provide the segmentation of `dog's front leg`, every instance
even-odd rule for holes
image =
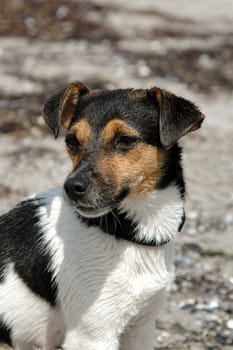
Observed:
[[[119,345],[117,337],[115,337],[110,331],[109,333],[107,328],[102,330],[102,335],[101,333],[96,337],[92,335],[86,334],[83,333],[85,332],[75,331],[77,330],[68,331],[66,337],[65,341],[62,347],[63,350],[119,350]]]
[[[126,330],[121,339],[120,350],[152,350],[154,349],[155,339],[155,319],[154,312],[150,314],[145,316],[143,315],[139,318],[137,320],[128,330]]]
[[[13,344],[13,349],[18,350],[32,350],[34,349],[34,345],[31,343],[26,342],[22,341],[14,341]]]

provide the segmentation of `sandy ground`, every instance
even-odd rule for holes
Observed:
[[[233,177],[233,123],[232,119],[233,101],[233,1],[199,0],[194,2],[186,0],[156,2],[152,0],[125,1],[121,0],[61,1],[52,2],[25,0],[0,2],[0,206],[0,211],[4,212],[21,199],[31,193],[62,184],[71,166],[64,149],[64,142],[62,137],[55,141],[44,124],[41,114],[43,104],[49,95],[68,82],[76,79],[87,82],[91,87],[143,87],[160,86],[191,99],[199,105],[207,117],[202,130],[183,139],[184,153],[183,157],[187,186],[187,198],[186,203],[187,221],[183,231],[177,239],[177,277],[172,289],[165,312],[161,314],[158,323],[158,349],[227,350],[233,347]]]

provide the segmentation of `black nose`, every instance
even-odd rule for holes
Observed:
[[[68,196],[72,199],[76,199],[80,196],[85,194],[86,193],[89,186],[89,180],[84,177],[77,178],[71,177],[67,179],[64,185],[65,190]]]

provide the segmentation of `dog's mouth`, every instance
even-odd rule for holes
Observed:
[[[94,218],[102,216],[106,214],[112,210],[111,206],[108,205],[100,207],[96,207],[89,205],[84,205],[83,203],[79,203],[69,198],[69,195],[68,197],[65,191],[64,192],[64,198],[66,203],[70,206],[74,208],[75,212],[76,212],[81,216],[88,218]]]
[[[87,198],[83,199],[81,198],[75,200],[69,197],[64,189],[64,198],[68,205],[73,207],[74,210],[81,216],[88,218],[95,218],[103,216],[107,214],[113,210],[114,208],[118,207],[120,203],[126,197],[129,192],[129,189],[123,189],[118,196],[112,199],[106,200],[107,199],[98,202],[97,200],[94,201]]]
[[[95,218],[100,217],[106,214],[111,211],[111,209],[110,207],[96,208],[80,206],[75,205],[75,211],[80,215],[87,218]]]

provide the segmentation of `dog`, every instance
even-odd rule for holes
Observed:
[[[185,222],[184,205],[185,185],[182,172],[181,151],[178,141],[183,135],[200,128],[204,116],[193,103],[159,88],[144,89],[90,90],[82,82],[74,82],[50,99],[44,106],[44,119],[57,137],[62,126],[66,131],[65,144],[73,165],[63,187],[36,194],[18,204],[15,208],[0,217],[0,341],[8,343],[18,350],[31,350],[35,348],[46,350],[61,348],[66,350],[152,350],[154,346],[155,320],[167,292],[174,278],[173,255],[173,241]]]

